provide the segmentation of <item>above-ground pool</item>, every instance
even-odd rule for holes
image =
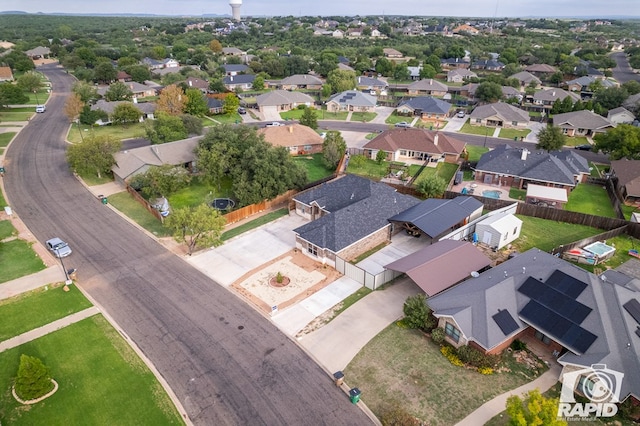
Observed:
[[[609,246],[602,242],[598,241],[583,247],[584,250],[594,254],[600,259],[604,258],[608,258],[612,256],[615,251],[614,247]]]
[[[482,192],[482,196],[487,198],[500,199],[501,193],[501,191],[497,190],[485,190]]]
[[[216,198],[211,202],[210,206],[220,211],[229,210],[231,210],[235,205],[234,201],[232,199],[228,198]]]

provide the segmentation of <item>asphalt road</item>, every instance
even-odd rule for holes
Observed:
[[[640,82],[640,74],[633,73],[632,69],[629,64],[628,60],[624,52],[617,52],[610,55],[612,59],[616,60],[616,67],[612,71],[613,76],[618,82],[623,83],[628,81],[635,80]]]
[[[75,253],[65,259],[66,266],[78,269],[79,284],[109,313],[155,365],[177,395],[194,423],[202,425],[360,425],[372,423],[333,383],[330,377],[304,351],[248,305],[165,249],[93,197],[71,174],[66,164],[64,136],[69,124],[62,110],[73,79],[62,70],[50,66],[41,68],[53,83],[53,91],[45,114],[39,114],[26,126],[9,147],[6,157],[5,187],[11,206],[41,242],[57,235],[69,242]]]

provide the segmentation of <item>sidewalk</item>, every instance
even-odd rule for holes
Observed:
[[[39,272],[0,284],[0,300],[10,298],[25,292],[30,291],[45,286],[45,285],[65,281],[65,275],[60,265],[55,265]]]
[[[525,384],[513,390],[500,395],[487,402],[471,413],[461,421],[456,424],[456,426],[475,426],[487,423],[490,419],[505,411],[507,398],[514,395],[521,397],[525,393],[531,390],[539,389],[541,393],[546,391],[557,383],[561,370],[561,366],[554,362],[550,367],[550,369],[533,381]]]
[[[9,339],[4,341],[0,342],[0,352],[16,347],[58,330],[92,316],[101,312],[95,307],[91,307],[84,310],[57,320],[45,325]]]

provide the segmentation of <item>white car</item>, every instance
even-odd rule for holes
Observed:
[[[395,127],[400,128],[410,128],[411,126],[411,124],[403,121],[404,122],[399,122],[395,124]]]
[[[285,125],[279,122],[271,122],[273,123],[269,123],[264,127],[276,127],[283,126]]]
[[[52,251],[56,256],[56,257],[60,258],[68,256],[72,253],[72,251],[68,244],[59,238],[56,237],[49,240],[45,243],[48,249]]]
[[[463,110],[459,111],[458,111],[456,115],[459,118],[464,118],[465,116],[465,111],[461,111]]]
[[[37,113],[44,113],[46,110],[46,106],[44,105],[37,105],[35,111]]]

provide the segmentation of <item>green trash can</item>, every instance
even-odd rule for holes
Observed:
[[[102,204],[106,205],[108,202],[108,200],[106,196],[104,197],[102,197],[101,202],[102,200]]]
[[[518,137],[516,136],[514,136],[514,141],[517,141],[518,139]]]
[[[357,388],[354,388],[350,389],[349,393],[351,401],[353,404],[357,404],[358,403],[360,399],[361,391]]]

